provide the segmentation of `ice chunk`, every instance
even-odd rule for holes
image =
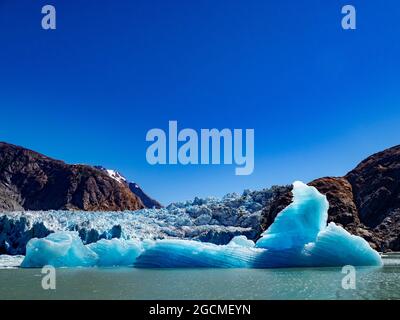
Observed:
[[[96,253],[98,257],[97,264],[99,266],[131,266],[134,264],[137,257],[142,251],[142,246],[139,240],[123,240],[114,238],[116,239],[107,240],[103,239],[95,243],[88,245],[91,250]]]
[[[382,261],[380,255],[374,250],[370,246],[363,238],[352,235],[341,227],[336,225],[333,223],[329,223],[328,227],[319,233],[315,243],[310,243],[305,246],[304,253],[306,256],[310,256],[311,265],[326,266],[351,265],[357,266],[382,265]]]
[[[256,246],[260,248],[264,248],[274,250],[281,250],[296,247],[302,247],[307,243],[315,240],[319,232],[325,228],[327,222],[329,205],[326,197],[319,193],[317,189],[306,185],[301,182],[297,181],[293,185],[293,202],[277,215],[273,224],[263,233],[261,238],[257,241]]]
[[[77,232],[60,232],[56,233],[53,233],[45,238],[39,239],[32,239],[27,243],[26,255],[21,265],[23,267],[41,267],[45,265],[51,265],[55,267],[65,267],[88,266],[92,266],[96,265],[97,259],[97,254],[95,253],[82,243]]]
[[[157,240],[144,251],[137,259],[135,265],[136,267],[155,268],[183,268],[187,267],[196,268],[251,268],[257,256],[264,249],[257,249],[236,245],[218,245],[190,240],[178,240],[173,239],[169,240]]]
[[[248,239],[244,236],[237,236],[233,238],[232,239],[228,244],[230,246],[237,246],[246,247],[250,248],[255,247],[255,243],[251,240]]]
[[[85,246],[79,237],[77,232],[60,232],[54,233],[43,239],[34,239],[30,240],[27,246],[27,253],[21,265],[23,267],[41,267],[45,265],[51,265],[55,267],[70,267],[111,266],[131,266],[135,263],[136,257],[143,251],[141,242],[137,240],[129,240],[113,239],[109,240],[103,239],[97,242]]]
[[[0,269],[15,268],[19,267],[24,258],[24,256],[20,255],[10,256],[12,255],[0,255]]]

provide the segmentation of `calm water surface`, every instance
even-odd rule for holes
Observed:
[[[0,269],[0,299],[400,299],[400,266],[378,268],[357,268],[356,290],[344,290],[341,285],[342,280],[345,275],[341,273],[341,268],[275,269],[146,269],[124,268],[91,268],[57,269],[56,290],[43,290],[41,286],[42,276],[40,269]]]

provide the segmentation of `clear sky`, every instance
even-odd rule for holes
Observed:
[[[257,189],[277,184],[288,184],[295,180],[308,181],[325,175],[343,175],[367,155],[400,143],[400,3],[396,0],[375,1],[369,0],[329,0],[229,1],[207,0],[198,1],[150,0],[86,1],[71,0],[65,1],[0,0],[0,140],[24,146],[70,163],[98,164],[119,170],[130,179],[139,183],[145,191],[163,203],[211,195],[218,196],[247,188]],[[251,176],[235,176],[233,166],[151,166],[146,161],[146,132],[153,128],[167,129],[169,120],[177,120],[179,128],[255,128],[255,170]],[[57,8],[57,31],[46,31],[41,28],[41,6],[51,4]],[[351,3],[357,8],[357,30],[344,31],[341,27],[341,7]]]

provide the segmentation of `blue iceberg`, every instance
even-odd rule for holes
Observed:
[[[136,240],[125,240],[119,239],[113,238],[115,239],[107,240],[103,239],[95,243],[89,244],[87,247],[95,253],[97,257],[96,264],[98,266],[133,266],[137,258],[143,250],[142,244]]]
[[[27,246],[27,254],[21,266],[26,267],[40,267],[44,265],[52,265],[56,267],[93,266],[133,266],[143,268],[189,268],[193,267],[216,268],[266,268],[340,266],[346,265],[361,266],[382,266],[382,261],[378,253],[370,247],[368,243],[360,237],[354,236],[341,227],[331,223],[327,225],[329,203],[325,196],[321,194],[313,187],[308,186],[300,182],[295,182],[293,190],[293,202],[278,214],[273,224],[264,232],[259,240],[255,243],[244,236],[235,237],[226,245],[218,245],[191,240],[171,239],[137,241],[139,240],[104,239],[86,246],[82,242],[76,232],[60,232],[52,234],[45,238],[30,240]]]
[[[200,268],[252,268],[257,256],[265,250],[254,248],[254,242],[243,236],[239,236],[232,239],[230,243],[226,245],[218,245],[190,240],[168,239],[155,241],[147,246],[146,250],[137,258],[135,266],[143,268],[183,268],[187,267]]]
[[[56,267],[69,267],[82,266],[87,267],[96,265],[97,256],[91,249],[84,245],[76,232],[60,232],[56,233],[53,233],[45,238],[39,239],[35,238],[30,240],[27,245],[26,251],[26,255],[20,267],[42,267],[45,265],[50,265]]]

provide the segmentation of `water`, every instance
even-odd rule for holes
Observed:
[[[400,266],[388,266],[381,268],[357,268],[357,275],[356,290],[344,290],[341,285],[342,280],[345,275],[341,273],[341,268],[276,269],[146,269],[124,268],[91,268],[57,269],[56,290],[43,290],[41,286],[42,276],[41,269],[0,269],[0,299],[400,299]]]

